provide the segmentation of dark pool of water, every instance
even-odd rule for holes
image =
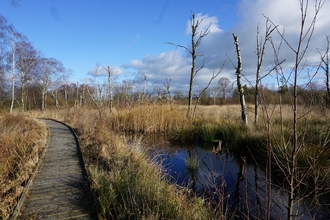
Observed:
[[[176,183],[182,186],[186,186],[190,188],[193,194],[199,195],[212,202],[215,206],[221,203],[225,209],[230,209],[233,214],[237,211],[238,215],[246,214],[248,209],[251,218],[259,217],[264,219],[264,212],[267,202],[267,187],[266,180],[263,170],[259,169],[255,162],[248,161],[244,158],[237,158],[223,147],[219,152],[215,153],[218,148],[218,143],[207,143],[197,142],[193,144],[175,144],[168,141],[163,137],[148,137],[148,145],[152,150],[153,154],[157,154],[157,160],[163,167],[168,174],[171,182]],[[283,219],[286,215],[286,208],[287,194],[283,188],[271,183],[271,203],[272,219]],[[313,211],[299,219],[311,219],[311,215],[317,214],[319,219],[329,219],[329,216],[326,217],[318,211]],[[187,161],[192,159],[198,162],[198,169],[190,169],[187,165]],[[304,205],[298,205],[299,213],[303,212],[309,208]]]

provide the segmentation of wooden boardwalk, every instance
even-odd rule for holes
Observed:
[[[29,191],[18,219],[97,219],[94,209],[93,200],[89,194],[88,185],[83,167],[83,165],[78,148],[78,144],[73,134],[69,128],[61,123],[50,120],[44,120],[50,128],[50,140],[43,160]]]

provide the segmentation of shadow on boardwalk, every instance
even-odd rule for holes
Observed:
[[[29,191],[22,208],[21,214],[17,219],[97,219],[94,209],[93,200],[89,193],[88,185],[79,151],[78,150],[78,144],[73,134],[69,128],[61,123],[50,120],[43,120],[49,127],[50,131],[49,144],[42,162],[32,186]]]

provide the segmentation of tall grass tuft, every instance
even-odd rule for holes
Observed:
[[[107,219],[138,219],[142,218],[153,219],[209,219],[206,207],[187,198],[184,192],[180,191],[177,185],[169,184],[160,166],[156,163],[155,158],[151,158],[144,152],[140,142],[135,140],[130,146],[123,138],[113,137],[107,144],[103,144],[97,158],[98,164],[89,167],[93,177],[93,188],[98,194],[101,207],[102,213]],[[109,131],[108,136],[111,136]]]
[[[38,160],[40,154],[47,141],[47,130],[45,125],[33,119],[27,119],[20,115],[1,114],[0,117],[0,193],[0,219],[7,219],[14,209],[17,203],[19,197],[24,189],[24,185],[33,171]]]
[[[121,111],[114,115],[108,116],[108,121],[114,129],[129,132],[154,133],[166,133],[179,128],[190,126],[192,122],[192,119],[186,117],[186,109],[182,107],[178,106],[174,108],[170,105],[161,105],[151,104],[149,105],[143,105],[130,109],[126,109]]]

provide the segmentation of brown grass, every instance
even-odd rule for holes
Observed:
[[[0,128],[0,218],[5,219],[9,216],[15,207],[18,199],[24,188],[24,185],[28,179],[38,161],[39,156],[46,143],[47,137],[47,130],[44,124],[34,119],[27,119],[20,115],[13,115],[5,114],[0,116],[0,124],[2,125]]]
[[[49,117],[56,115],[59,118],[65,118],[65,122],[74,128],[79,136],[84,156],[86,160],[89,171],[92,176],[92,189],[96,191],[98,195],[98,199],[101,206],[101,214],[108,219],[141,219],[145,218],[150,219],[209,219],[209,212],[204,205],[202,200],[188,199],[186,189],[180,190],[178,186],[174,184],[168,184],[165,176],[161,168],[153,159],[147,157],[140,142],[136,141],[129,145],[123,136],[116,135],[112,129],[122,123],[127,127],[130,121],[132,124],[128,130],[139,130],[143,128],[145,132],[165,132],[176,126],[184,126],[185,112],[180,110],[171,111],[171,106],[163,106],[158,109],[155,107],[145,106],[141,112],[141,109],[124,110],[127,112],[119,112],[115,115],[109,115],[104,111],[100,120],[98,111],[93,110],[79,109],[70,112],[70,116],[66,118],[67,111],[59,111],[55,114],[51,113]],[[47,117],[47,115],[41,112],[34,112],[32,117],[39,116]],[[137,117],[143,117],[143,120],[136,118]],[[172,116],[167,118],[163,115]],[[115,130],[121,130],[120,127]],[[146,127],[149,122],[150,126]]]
[[[83,152],[87,159],[88,165],[94,179],[94,189],[102,194],[103,214],[110,218],[121,216],[127,217],[126,212],[138,218],[158,216],[157,209],[161,214],[166,212],[159,207],[169,206],[173,215],[188,216],[192,219],[199,219],[198,215],[194,216],[189,216],[189,211],[201,205],[182,198],[183,204],[178,202],[183,196],[177,191],[173,191],[161,184],[155,187],[155,195],[166,188],[165,193],[172,196],[166,203],[160,203],[156,200],[164,198],[164,194],[150,199],[151,203],[157,205],[153,207],[148,203],[144,203],[144,207],[148,207],[148,215],[139,215],[140,210],[135,209],[143,206],[135,206],[129,203],[129,199],[124,201],[131,205],[133,209],[125,209],[128,207],[120,207],[123,201],[117,200],[117,198],[135,198],[134,202],[147,202],[142,198],[150,198],[146,195],[154,193],[146,190],[156,186],[155,179],[163,180],[160,175],[141,164],[147,164],[137,151],[129,146],[116,132],[125,131],[148,133],[168,132],[177,129],[189,129],[198,123],[205,133],[207,129],[211,130],[215,127],[221,127],[228,130],[227,135],[229,141],[238,136],[244,139],[254,137],[265,139],[268,131],[266,124],[269,118],[271,122],[270,135],[274,142],[273,146],[281,150],[281,135],[289,142],[292,134],[292,110],[290,105],[281,106],[270,105],[260,109],[260,115],[258,127],[253,125],[254,120],[253,116],[254,110],[253,106],[248,106],[249,127],[242,130],[240,106],[236,105],[212,106],[199,106],[194,119],[186,117],[186,106],[152,105],[138,106],[129,109],[118,110],[115,114],[110,115],[108,109],[102,109],[100,117],[98,110],[82,108],[73,108],[69,110],[59,110],[51,112],[34,112],[32,117],[48,117],[63,121],[75,128],[83,146]],[[301,105],[299,114],[304,117],[299,121],[300,131],[305,133],[307,138],[315,136],[317,142],[322,139],[322,135],[328,127],[329,111],[315,108],[310,112]],[[124,181],[125,177],[134,179],[134,184],[129,184],[133,181]],[[155,178],[144,175],[156,173]],[[173,205],[173,201],[177,204],[178,210]],[[311,138],[306,143],[315,142]],[[147,180],[153,180],[153,182],[144,182]],[[110,205],[118,203],[116,207]],[[308,152],[312,149],[307,146]]]

